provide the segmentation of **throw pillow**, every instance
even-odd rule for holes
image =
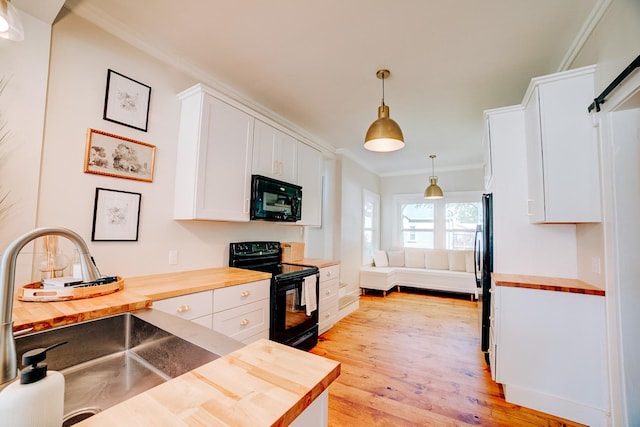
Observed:
[[[373,258],[374,256],[374,265],[377,267],[386,267],[389,265],[387,255],[385,251],[379,250],[378,251],[374,251]]]
[[[405,248],[405,266],[413,268],[425,268],[425,253],[424,249],[410,248]]]
[[[426,269],[443,270],[449,270],[449,262],[448,257],[447,250],[434,249],[426,250]]]
[[[449,270],[454,271],[465,271],[466,269],[465,251],[455,250],[448,250],[448,256]]]
[[[391,267],[403,267],[404,265],[404,251],[389,251],[388,254],[388,265]]]

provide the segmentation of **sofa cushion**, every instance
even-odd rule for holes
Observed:
[[[379,250],[378,251],[374,251],[373,258],[374,256],[374,265],[377,267],[386,267],[389,265],[388,261],[387,254],[385,251]]]
[[[475,272],[475,269],[474,252],[469,250],[470,251],[465,251],[465,260],[466,272],[473,273]]]
[[[457,250],[448,250],[448,256],[449,270],[454,271],[466,271],[465,251]]]
[[[412,248],[406,248],[405,251],[405,262],[404,260],[405,267],[418,268],[425,268],[425,253],[424,249]]]
[[[449,266],[448,251],[446,250],[434,249],[427,249],[426,252],[426,269],[443,270],[448,270]]]
[[[388,265],[391,267],[403,267],[404,265],[404,256],[405,252],[403,251],[389,251],[388,254]]]

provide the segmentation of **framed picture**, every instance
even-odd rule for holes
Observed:
[[[129,78],[110,69],[108,70],[104,110],[103,119],[147,132],[151,87]]]
[[[147,143],[90,128],[87,133],[86,149],[84,167],[84,172],[149,182],[153,181],[155,154],[155,146]]]
[[[137,241],[140,214],[141,194],[137,193],[101,188],[96,188],[92,232],[91,241]]]

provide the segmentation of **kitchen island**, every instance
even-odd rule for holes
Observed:
[[[78,424],[83,426],[122,425],[148,426],[167,425],[224,425],[237,426],[326,425],[328,386],[340,375],[340,363],[263,339],[261,339],[110,408]],[[194,271],[125,278],[125,290],[108,295],[76,301],[43,303],[14,301],[14,332],[29,329],[40,330],[151,306],[153,300],[243,284],[271,277],[266,273],[223,267]]]

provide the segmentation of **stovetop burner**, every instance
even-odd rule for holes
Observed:
[[[281,256],[282,250],[279,242],[269,241],[258,241],[256,242],[250,242],[230,243],[229,265],[234,267],[267,272],[272,274],[276,280],[280,280],[306,276],[318,273],[318,267],[296,265],[287,263],[281,263]]]

